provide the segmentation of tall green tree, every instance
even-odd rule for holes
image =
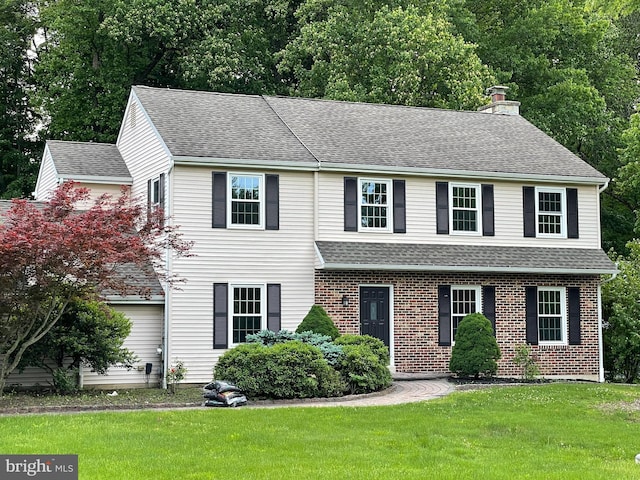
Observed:
[[[286,89],[275,66],[275,54],[284,47],[297,27],[293,15],[299,0],[259,0],[248,2],[241,0],[176,0],[169,2],[161,0],[61,0],[47,1],[41,0],[39,9],[46,40],[39,48],[39,60],[36,76],[38,91],[38,104],[49,119],[47,137],[58,139],[113,142],[117,135],[128,93],[133,84],[179,88],[212,90],[243,93],[283,93]]]
[[[27,53],[36,30],[36,21],[29,2],[22,0],[3,0],[0,4],[0,112],[5,112],[0,115],[0,194],[2,198],[24,197],[29,195],[33,189],[37,168],[31,160],[37,155],[38,145],[34,139],[35,118],[29,104],[29,98],[31,94],[31,60]]]
[[[491,67],[500,82],[512,87],[510,97],[522,102],[522,115],[592,165],[610,177],[614,176],[619,166],[618,149],[623,146],[621,137],[640,92],[637,80],[636,60],[628,49],[628,31],[623,19],[615,20],[589,8],[584,1],[560,0],[534,0],[525,3],[515,0],[499,0],[495,2],[485,2],[481,0],[467,0],[466,5],[476,18],[475,30],[469,29],[471,40],[478,44],[478,53],[483,62]],[[608,189],[603,198],[603,247],[620,251],[632,236],[633,213]]]
[[[604,314],[605,323],[603,331],[605,371],[609,372],[610,380],[627,382],[628,383],[637,381],[640,375],[640,243],[636,240],[628,244],[628,255],[615,258],[620,273],[609,282],[603,285]]]
[[[489,70],[482,64],[475,52],[475,48],[454,32],[454,27],[445,14],[437,9],[426,9],[410,5],[393,7],[371,3],[343,2],[327,7],[327,3],[310,0],[299,11],[300,35],[283,50],[280,69],[292,85],[292,93],[303,96],[356,101],[451,108],[457,109],[474,108],[484,103],[484,90],[492,81]]]

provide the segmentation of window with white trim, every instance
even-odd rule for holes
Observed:
[[[481,217],[480,201],[481,197],[480,189],[480,185],[468,184],[452,184],[450,186],[450,222],[453,233],[476,234],[480,233]]]
[[[538,236],[543,237],[547,236],[552,237],[562,237],[566,236],[565,229],[566,222],[565,217],[565,189],[537,187],[536,190],[536,214],[537,232]]]
[[[566,344],[566,325],[566,292],[564,287],[538,287],[538,336],[540,344]]]
[[[227,197],[230,203],[228,210],[228,225],[233,226],[262,228],[264,216],[264,175],[242,174],[229,174],[229,194]]]
[[[391,218],[391,180],[385,180],[359,179],[360,191],[360,230],[390,231],[392,223]]]
[[[231,326],[230,330],[231,338],[230,344],[237,344],[246,342],[246,336],[257,333],[266,328],[266,301],[263,285],[235,285],[230,287],[232,290],[230,310],[232,313],[230,317],[231,321]]]
[[[472,313],[481,312],[481,286],[451,286],[451,302],[452,338],[454,342],[458,327],[458,326],[464,317]]]
[[[153,206],[160,206],[161,200],[161,180],[158,176],[158,178],[152,179],[150,183],[150,189],[149,194],[150,204]]]

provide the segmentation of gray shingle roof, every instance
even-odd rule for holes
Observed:
[[[110,144],[86,142],[54,141],[50,139],[47,143],[58,175],[71,178],[84,177],[96,177],[131,180],[131,175],[116,145]]]
[[[411,107],[278,97],[266,99],[308,148],[323,162],[362,165],[392,166],[425,169],[470,171],[605,178],[600,173],[519,115],[505,115]]]
[[[295,137],[278,117],[262,97],[258,96],[154,88],[135,86],[133,90],[171,153],[177,156],[184,156],[290,162],[315,162],[314,158]]]
[[[325,166],[355,169],[359,167],[394,168],[421,171],[479,172],[490,175],[575,177],[603,183],[606,177],[520,116],[423,108],[284,97],[268,97],[163,89],[136,86],[133,90],[172,154],[177,156],[274,162],[319,162]]]
[[[403,244],[393,243],[337,242],[317,241],[316,244],[323,268],[344,270],[355,269],[436,271],[483,272],[583,274],[613,274],[616,270],[615,266],[603,251],[599,249],[488,246],[480,245]]]

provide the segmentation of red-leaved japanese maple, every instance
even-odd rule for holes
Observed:
[[[75,206],[89,199],[89,192],[69,182],[58,187],[50,201],[38,204],[24,200],[13,200],[9,209],[0,217],[0,396],[7,377],[17,366],[25,350],[45,335],[62,315],[72,299],[90,299],[108,294],[149,296],[149,287],[135,283],[136,272],[154,270],[160,281],[170,288],[178,280],[165,270],[166,255],[188,255],[190,244],[182,240],[176,229],[162,221],[162,212],[156,211],[149,212],[123,192],[118,198],[102,195],[89,209],[81,210]]]

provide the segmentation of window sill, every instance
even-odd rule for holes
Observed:
[[[539,350],[542,351],[557,351],[568,350],[569,346],[566,344],[546,344],[540,343],[539,346]]]

